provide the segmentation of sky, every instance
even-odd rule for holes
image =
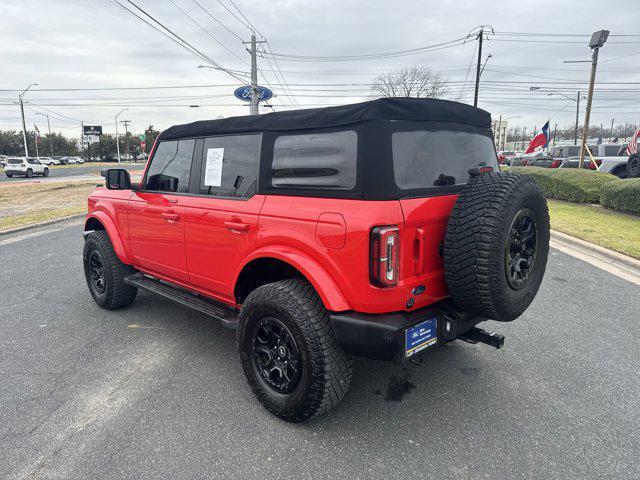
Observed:
[[[386,71],[410,66],[428,67],[449,79],[447,98],[472,104],[478,43],[473,29],[484,24],[488,33],[483,45],[482,62],[491,54],[482,73],[478,106],[490,112],[494,118],[509,119],[509,126],[539,127],[548,119],[562,127],[571,126],[575,120],[577,91],[587,92],[590,63],[562,63],[566,60],[590,60],[589,35],[596,30],[609,29],[612,35],[600,52],[591,124],[640,123],[640,40],[637,9],[637,0],[525,1],[440,0],[436,1],[282,0],[149,0],[15,1],[0,0],[0,129],[22,129],[17,96],[31,83],[37,83],[24,96],[27,128],[32,130],[34,122],[44,132],[48,113],[52,131],[79,137],[81,123],[103,126],[105,133],[115,132],[115,115],[125,108],[117,120],[130,120],[129,130],[140,132],[150,124],[161,130],[175,124],[198,120],[249,114],[249,106],[233,96],[234,89],[244,84],[249,68],[249,55],[240,39],[249,40],[252,28],[269,43],[259,45],[259,83],[273,89],[272,109],[261,107],[261,112],[353,103],[369,99],[372,79]],[[136,6],[142,9],[205,56],[206,60],[172,41],[117,5],[117,1],[153,24]],[[232,72],[197,67],[211,62]],[[405,52],[401,55],[379,55],[390,52]]]

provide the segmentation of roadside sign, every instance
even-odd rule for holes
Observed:
[[[252,86],[248,85],[237,88],[234,92],[234,96],[239,99],[244,101],[251,102],[251,87]],[[259,101],[264,101],[268,100],[273,97],[273,92],[269,89],[265,87],[259,86],[257,87],[258,97]]]
[[[83,145],[89,145],[93,143],[98,143],[102,134],[102,126],[98,125],[83,125]]]
[[[86,135],[98,136],[102,135],[102,126],[83,125],[83,133],[86,137]]]
[[[141,149],[143,152],[146,148],[146,143],[145,141],[141,141],[140,144]]]
[[[143,134],[139,134],[138,137],[141,142],[144,142],[146,138],[146,136],[143,132]]]

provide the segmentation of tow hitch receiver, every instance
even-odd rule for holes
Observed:
[[[475,344],[479,342],[484,343],[497,349],[500,349],[504,344],[505,339],[503,335],[495,333],[490,333],[480,328],[474,327],[465,333],[461,334],[458,338],[468,343]]]

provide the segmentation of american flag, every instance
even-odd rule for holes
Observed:
[[[628,155],[636,154],[638,151],[638,138],[640,135],[640,127],[635,133],[632,138],[628,145],[626,150]]]

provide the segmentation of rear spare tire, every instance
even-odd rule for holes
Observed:
[[[497,172],[479,175],[473,178],[458,198],[448,221],[444,245],[445,278],[453,302],[463,310],[476,316],[501,321],[512,321],[522,314],[530,304],[538,291],[545,271],[549,247],[549,218],[547,204],[538,185],[531,176]]]

